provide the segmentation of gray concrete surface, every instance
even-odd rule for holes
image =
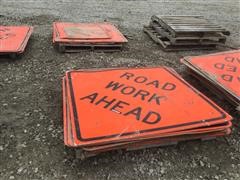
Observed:
[[[206,89],[197,81],[189,77],[185,72],[185,67],[178,62],[182,56],[216,52],[226,50],[222,48],[214,51],[206,51],[164,52],[147,37],[142,31],[142,26],[148,22],[152,14],[183,15],[203,15],[214,22],[222,25],[231,31],[231,35],[228,39],[227,44],[235,46],[240,46],[240,5],[238,0],[199,0],[180,0],[176,1],[164,0],[105,0],[101,1],[95,0],[67,0],[38,0],[34,1],[12,0],[0,0],[0,24],[7,25],[18,25],[25,24],[34,26],[34,33],[30,41],[26,52],[20,60],[9,60],[5,58],[0,58],[0,179],[42,179],[46,180],[59,179],[171,179],[240,179],[240,117],[226,101],[217,97]],[[75,159],[73,150],[63,146],[61,91],[61,79],[67,69],[114,67],[156,66],[158,65],[166,65],[174,68],[196,87],[212,99],[228,112],[235,117],[234,121],[233,132],[229,137],[203,142],[198,141],[184,142],[177,145],[161,148],[155,148],[124,153],[119,151],[110,152],[83,161]],[[129,43],[123,52],[111,53],[98,53],[86,52],[75,54],[60,54],[54,50],[51,43],[52,21],[67,21],[80,22],[105,21],[109,21],[117,25],[122,32],[129,38]]]

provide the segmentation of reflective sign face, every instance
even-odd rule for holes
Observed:
[[[26,44],[29,38],[32,31],[32,27],[22,26],[0,26],[0,52],[17,52],[22,51]]]
[[[68,73],[66,77],[69,94],[68,98],[70,107],[71,120],[73,131],[73,136],[78,144],[83,144],[87,142],[131,138],[151,135],[161,133],[165,133],[182,130],[213,125],[218,123],[224,123],[231,120],[231,117],[215,104],[193,88],[182,79],[171,69],[163,67],[158,68],[126,69],[91,71],[72,71]]]
[[[54,36],[56,36],[54,40],[56,42],[60,41],[63,42],[69,42],[74,40],[74,42],[115,42],[120,43],[127,42],[127,41],[124,36],[120,33],[116,27],[108,23],[62,23],[58,22],[53,24],[54,30]]]
[[[214,81],[216,81],[225,88],[232,92],[240,101],[240,50],[236,50],[238,51],[233,51],[214,54],[210,55],[193,57],[186,58],[187,61],[202,72],[210,79]]]
[[[110,37],[105,30],[98,25],[89,25],[83,24],[85,25],[77,26],[76,25],[64,27],[62,29],[64,30],[63,37],[59,36],[62,38],[68,38],[85,39],[109,39]]]

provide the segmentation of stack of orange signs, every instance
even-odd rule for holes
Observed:
[[[207,85],[212,89],[216,91],[220,96],[225,95],[235,106],[240,106],[240,50],[236,50],[234,51],[230,51],[213,54],[206,55],[193,57],[186,57],[181,60],[190,70],[190,71],[195,77],[199,79]]]
[[[0,26],[0,53],[1,55],[5,54],[9,55],[14,58],[18,55],[24,52],[25,48],[34,28],[27,26]]]
[[[111,24],[107,23],[74,23],[58,22],[53,23],[53,43],[58,46],[59,51],[64,52],[76,52],[84,50],[93,50],[108,51],[112,51],[121,50],[123,46],[127,41],[127,40],[115,26]]]
[[[63,79],[63,96],[64,118],[64,141],[67,146],[80,148],[89,154],[96,154],[115,149],[135,149],[170,144],[192,139],[207,139],[226,135],[230,133],[231,121],[231,117],[213,102],[188,84],[172,69],[166,67],[158,67],[154,68],[124,69],[85,70],[73,71],[68,71]]]

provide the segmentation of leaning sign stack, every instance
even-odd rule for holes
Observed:
[[[213,102],[195,89],[180,77],[173,69],[166,67],[158,67],[154,68],[120,69],[84,70],[72,71],[68,71],[63,79],[63,101],[64,123],[64,141],[67,146],[77,148],[81,150],[85,156],[89,156],[116,149],[132,150],[149,147],[175,144],[180,141],[195,139],[208,139],[226,135],[230,133],[231,122],[232,118]]]
[[[223,28],[218,25],[213,24],[201,16],[157,16],[155,15],[151,17],[150,25],[144,27],[144,32],[148,34],[154,41],[162,46],[164,50],[179,50],[206,49],[210,49],[214,48],[218,45],[224,45],[226,40],[226,35],[230,35],[230,32]]]
[[[213,54],[191,57],[185,57],[180,61],[187,66],[189,70],[189,72],[205,84],[217,94],[221,97],[225,96],[234,106],[240,107],[240,50],[236,50],[234,51],[230,51]]]

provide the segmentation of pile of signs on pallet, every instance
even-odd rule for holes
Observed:
[[[32,27],[26,26],[0,26],[0,55],[8,55],[12,58],[16,58],[16,57],[24,52],[29,39],[32,33],[33,29]]]
[[[234,51],[230,51],[207,55],[191,57],[185,57],[180,61],[188,67],[190,73],[200,80],[202,82],[208,86],[208,87],[216,92],[216,94],[222,97],[224,96],[237,107],[240,107],[240,50],[236,50]]]
[[[126,150],[132,150],[144,148],[174,144],[183,141],[197,139],[204,140],[226,135],[231,132],[231,117],[213,102],[190,85],[183,79],[172,69],[168,67],[156,67],[154,68],[116,69],[88,70],[75,70],[66,72],[63,81],[63,95],[64,139],[65,145],[76,148],[83,157],[93,156],[102,152],[119,149]]]
[[[109,23],[76,23],[58,22],[54,22],[53,25],[53,42],[56,46],[60,52],[78,52],[84,50],[92,50],[109,52],[113,51],[117,51],[121,50],[124,44],[127,43],[127,40],[117,28],[113,25]]]
[[[148,34],[156,43],[161,45],[163,49],[167,51],[174,50],[182,50],[203,49],[209,49],[216,48],[217,45],[224,45],[226,40],[226,35],[230,35],[230,32],[223,28],[218,25],[213,24],[201,16],[159,16],[155,15],[151,17],[150,25],[144,27],[144,32]]]

